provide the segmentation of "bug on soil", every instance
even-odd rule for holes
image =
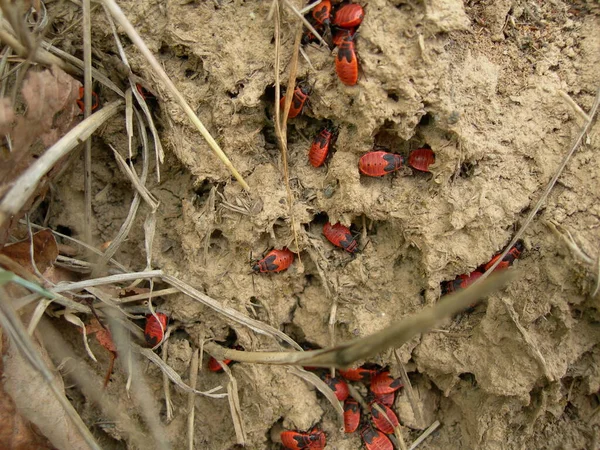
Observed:
[[[460,275],[451,281],[447,281],[442,283],[441,288],[442,295],[450,294],[457,291],[461,289],[465,289],[472,284],[479,278],[484,274],[480,271],[476,270],[467,275]]]
[[[299,83],[296,87],[293,92],[293,96],[288,115],[288,118],[294,118],[298,116],[303,110],[309,98],[310,93],[311,89],[309,85],[305,83]],[[284,95],[280,101],[280,110],[283,111],[285,106],[286,96]]]
[[[146,89],[139,83],[136,83],[136,88],[138,92],[142,97],[144,100],[149,101],[155,101],[156,97]]]
[[[305,449],[324,449],[326,444],[326,437],[323,431],[317,430],[316,428],[307,433],[296,431],[283,431],[280,436],[282,443],[286,449],[296,450]]]
[[[319,40],[310,30],[306,29],[304,32],[301,42],[304,46],[305,45],[312,43],[316,43],[320,42]],[[322,35],[324,30],[324,26],[314,23],[313,25],[315,29],[318,33]]]
[[[78,98],[76,102],[80,109],[83,114],[84,110],[84,87],[82,86],[80,87],[79,88],[79,93]],[[99,101],[98,96],[96,92],[92,91],[92,105],[91,110],[94,111],[98,108],[99,104]]]
[[[218,360],[217,360],[213,357],[212,356],[209,360],[208,365],[208,370],[212,372],[219,373],[224,371],[224,370]],[[227,359],[220,362],[226,365],[230,365],[233,361],[229,359]]]
[[[390,394],[375,395],[375,400],[385,405],[390,407],[393,405],[395,398],[395,393],[388,393]]]
[[[356,35],[349,35],[342,38],[339,47],[335,62],[336,73],[341,82],[349,86],[355,86],[358,80],[358,62],[354,40]]]
[[[353,381],[360,381],[369,382],[373,376],[374,376],[378,373],[378,369],[367,368],[363,366],[363,367],[354,368],[345,370],[340,368],[338,371],[342,376],[348,380]]]
[[[333,36],[333,44],[336,46],[340,46],[342,43],[344,39],[348,39],[353,37],[356,31],[355,29],[338,29],[334,35]]]
[[[336,377],[333,378],[328,374],[321,378],[330,387],[339,401],[343,401],[347,399],[349,395],[349,389],[347,383],[343,379]]]
[[[340,8],[336,11],[335,11],[332,23],[335,26],[343,28],[355,28],[361,25],[364,15],[364,10],[362,6],[358,4],[346,4]]]
[[[400,378],[396,379],[392,378],[388,370],[383,372],[379,373],[372,378],[370,388],[371,392],[377,396],[388,394],[392,393],[403,387],[403,385]]]
[[[163,340],[165,331],[167,326],[168,318],[165,314],[161,313],[156,313],[156,315],[151,315],[147,316],[146,321],[144,332],[144,336],[146,341],[150,347],[154,347],[160,343]]]
[[[360,421],[360,408],[358,403],[355,399],[350,397],[344,401],[344,428],[346,433],[353,433],[358,428]]]
[[[393,445],[389,438],[382,432],[373,428],[370,425],[361,431],[361,436],[365,445],[368,450],[393,450]]]
[[[385,175],[401,169],[405,163],[405,158],[401,155],[390,153],[383,151],[373,151],[367,153],[360,158],[359,163],[359,169],[362,174],[374,177],[381,177]]]
[[[253,263],[252,269],[254,272],[267,273],[276,273],[288,269],[294,260],[294,253],[285,248],[280,250],[276,249],[271,250],[264,258]]]
[[[430,149],[424,148],[413,150],[409,155],[408,160],[408,165],[414,169],[425,172],[429,172],[429,166],[435,162],[435,153]]]
[[[324,127],[314,139],[308,154],[310,164],[314,167],[319,167],[323,165],[329,153],[329,151],[333,146],[337,137],[337,130],[332,127]]]
[[[345,250],[350,253],[354,253],[358,251],[358,242],[354,238],[349,228],[339,223],[332,225],[328,221],[323,228],[323,234],[332,244]]]
[[[329,26],[331,19],[331,15],[332,5],[330,0],[322,0],[322,2],[318,5],[312,9],[312,16],[318,24]]]
[[[512,265],[514,261],[520,257],[524,249],[524,242],[520,239],[509,251],[495,269],[495,271],[500,270],[506,269]],[[502,252],[500,252],[491,259],[488,263],[484,265],[482,271],[487,271],[498,259]]]
[[[398,426],[399,422],[397,417],[393,410],[386,405],[376,400],[370,404],[371,410],[372,421],[374,426],[381,431],[387,434],[394,434],[394,427]],[[384,411],[388,418],[387,420],[384,415],[375,407],[377,405]]]

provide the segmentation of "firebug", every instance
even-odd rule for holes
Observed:
[[[396,379],[391,377],[389,371],[384,371],[374,376],[371,381],[370,389],[376,396],[381,395],[392,393],[400,389],[403,385],[400,378]]]
[[[144,333],[145,339],[149,346],[154,347],[160,343],[163,340],[165,331],[167,326],[168,318],[165,314],[161,313],[156,313],[156,315],[151,315],[147,316],[145,328]]]
[[[334,13],[334,17],[332,23],[335,26],[343,28],[354,28],[359,27],[364,17],[364,10],[362,6],[358,4],[346,4],[340,8]]]
[[[401,169],[405,163],[405,158],[401,155],[390,153],[383,151],[372,151],[362,156],[359,161],[359,169],[362,174],[374,177],[380,177]]]
[[[332,226],[330,222],[327,222],[323,228],[323,233],[328,240],[334,245],[342,248],[350,253],[354,253],[358,251],[358,244],[351,233],[350,229],[339,223]]]
[[[353,398],[350,397],[344,401],[344,428],[346,433],[353,433],[358,428],[360,421],[360,408],[358,402]]]
[[[276,249],[272,250],[262,259],[257,261],[253,264],[252,269],[255,272],[265,273],[270,272],[275,273],[283,271],[290,267],[290,266],[294,260],[294,253],[285,248],[280,250]]]
[[[431,149],[425,148],[414,150],[409,154],[408,165],[414,169],[425,172],[429,172],[429,166],[435,162],[435,154]]]
[[[319,167],[324,164],[330,149],[334,145],[337,135],[335,129],[324,127],[314,139],[309,152],[309,158],[310,164],[314,167]]]

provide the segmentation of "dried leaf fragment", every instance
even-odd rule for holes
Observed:
[[[33,254],[35,263],[38,270],[43,273],[54,264],[58,255],[58,247],[54,236],[50,230],[42,230],[33,235]],[[5,246],[0,253],[7,256],[31,273],[35,274],[30,255],[31,243],[30,239],[29,239]]]

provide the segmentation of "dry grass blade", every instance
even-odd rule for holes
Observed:
[[[67,63],[61,59],[40,48],[37,48],[35,54],[30,55],[28,49],[23,45],[9,31],[6,23],[3,20],[0,26],[0,41],[8,45],[20,56],[26,59],[31,56],[31,60],[43,65],[50,67],[55,65],[71,75],[80,76],[82,72],[79,68]]]
[[[340,420],[342,430],[344,425],[344,413],[342,405],[331,388],[315,374],[294,366],[288,368],[290,372],[306,381],[314,386],[327,398],[334,408]]]
[[[415,449],[430,435],[441,425],[439,421],[436,420],[433,424],[424,431],[411,445],[408,449],[409,450],[413,450]]]
[[[310,23],[306,19],[300,11],[291,3],[287,0],[283,0],[284,4],[291,10],[293,14],[297,16],[301,20],[303,25],[306,26],[309,31],[324,45],[328,47],[330,46],[327,43]]]
[[[194,433],[195,411],[195,393],[191,392],[188,395],[188,446],[189,450],[194,450]],[[199,350],[195,348],[190,365],[190,387],[195,390],[196,389],[199,365]]]
[[[164,152],[159,135],[153,120],[152,115],[143,96],[139,93],[125,52],[109,9],[104,4],[104,10],[112,30],[114,39],[116,44],[122,61],[129,71],[129,80],[131,92],[136,98],[143,111],[153,136],[156,159],[156,163],[155,167],[157,176],[157,181],[160,182],[160,166],[164,161]],[[126,102],[126,115],[130,115],[133,108],[131,103]]]
[[[61,58],[70,62],[75,66],[82,70],[85,67],[83,61],[76,57],[58,48],[47,42],[41,41],[41,46],[49,52],[53,54],[57,55]],[[104,74],[93,67],[91,68],[93,79],[99,82],[106,87],[114,92],[121,97],[124,97],[124,92]]]
[[[213,398],[223,398],[227,396],[227,393],[214,393],[217,391],[223,389],[221,385],[204,392],[193,389],[184,383],[178,373],[169,366],[155,353],[150,349],[143,348],[133,344],[130,346],[137,352],[144,356],[152,362],[176,384],[181,389],[186,392]]]
[[[399,347],[417,334],[425,332],[444,319],[462,310],[498,289],[506,283],[514,279],[516,271],[510,271],[497,274],[489,280],[473,289],[474,285],[466,289],[444,297],[443,301],[418,313],[404,319],[370,336],[362,338],[331,348],[301,352],[247,352],[224,348],[212,342],[207,342],[204,349],[218,360],[230,359],[250,363],[307,365],[319,367],[347,367],[356,361],[374,356],[390,347]]]
[[[50,230],[53,234],[62,238],[68,240],[77,244],[83,247],[91,252],[101,256],[104,254],[96,248],[77,239],[53,230]],[[108,261],[113,264],[125,273],[130,271],[128,268],[112,258],[109,258]],[[31,227],[37,229],[45,229],[47,228],[36,224],[31,223]],[[20,219],[19,223],[24,225],[25,221],[21,220]]]
[[[163,372],[163,388],[165,400],[166,416],[166,421],[168,425],[173,419],[173,407],[171,397],[170,383],[167,375]],[[161,348],[161,357],[166,365],[168,358],[169,342],[170,335],[174,327],[169,327],[166,332],[164,337],[164,341]],[[195,382],[190,381],[191,387],[195,389],[196,387]]]
[[[65,313],[64,318],[69,322],[73,324],[82,329],[82,333],[83,341],[86,352],[91,359],[95,362],[97,362],[97,359],[89,347],[86,329],[85,325],[81,319],[77,316],[71,313]],[[30,335],[32,334],[30,331]]]
[[[102,272],[105,266],[128,236],[135,219],[140,203],[140,194],[136,193],[133,199],[127,216],[116,236],[112,239],[111,243],[98,262],[93,275]],[[135,111],[137,122],[142,142],[142,148],[143,160],[142,173],[139,179],[139,186],[145,186],[146,181],[149,169],[149,151],[147,135],[141,115],[136,109]],[[135,172],[131,169],[132,177]],[[152,200],[154,197],[150,197]]]
[[[84,68],[84,118],[88,118],[92,113],[92,74],[91,70],[92,64],[91,33],[91,19],[90,14],[91,4],[91,0],[83,0],[82,4],[83,8],[83,46]],[[93,244],[91,227],[92,219],[92,155],[91,140],[89,137],[85,140],[84,147],[84,196],[85,200],[84,217],[84,241],[91,245]]]
[[[546,361],[539,348],[531,336],[521,324],[517,313],[509,302],[503,298],[502,301],[509,315],[522,336],[524,340],[534,357],[538,362],[545,376],[550,382],[554,382],[556,379],[551,372],[546,362]]]
[[[213,151],[225,165],[246,191],[250,191],[250,188],[211,135],[175,86],[160,64],[156,59],[122,11],[118,5],[112,0],[103,0],[103,4],[107,7],[114,18],[127,34],[132,41],[138,48],[161,80],[191,121],[200,132]]]
[[[54,375],[45,365],[21,321],[10,305],[10,303],[2,290],[0,290],[0,297],[2,297],[2,301],[0,301],[0,324],[13,343],[27,361],[36,371],[40,373],[69,418],[90,448],[100,450],[100,448],[77,412],[62,392],[60,392],[53,382]],[[8,281],[18,281],[14,275],[4,271],[0,272],[0,285]]]
[[[292,101],[296,78],[298,60],[298,56],[302,35],[302,25],[299,26],[296,35],[292,57],[290,64],[290,74],[288,82],[288,94],[285,102],[283,119],[280,121],[280,104],[279,106],[280,86],[279,74],[280,66],[280,11],[277,5],[275,17],[276,51],[275,59],[276,83],[275,120],[275,129],[278,139],[282,156],[282,160],[289,212],[296,250],[300,260],[298,238],[295,217],[293,210],[294,200],[289,181],[289,171],[287,157],[287,119]]]
[[[13,215],[17,214],[34,193],[40,181],[54,166],[64,156],[77,147],[80,142],[88,138],[98,127],[104,123],[118,111],[122,104],[121,99],[107,105],[99,111],[83,121],[72,129],[41,156],[22,173],[0,203],[0,227]]]
[[[404,390],[406,393],[414,415],[419,424],[423,423],[422,422],[422,415],[421,404],[417,400],[412,387],[412,384],[407,374],[405,366],[402,362],[399,351],[397,349],[393,351],[399,368],[401,378],[404,386]]]
[[[398,446],[402,450],[406,450],[407,448],[401,432],[400,425],[395,425],[390,418],[385,410],[377,403],[373,403],[372,406],[389,424],[394,430],[394,434],[396,438]]]
[[[148,190],[145,186],[144,182],[140,180],[134,170],[130,168],[125,160],[111,144],[108,145],[112,150],[119,167],[131,182],[137,193],[144,199],[151,209],[152,211],[156,211],[159,205],[158,201]]]
[[[226,373],[230,380],[227,386],[229,407],[235,431],[237,444],[244,446],[246,441],[246,434],[243,421],[243,417],[239,400],[237,381],[231,371],[227,364],[220,362],[222,369]]]
[[[588,120],[582,128],[577,138],[569,150],[564,157],[551,180],[548,183],[536,204],[531,210],[526,219],[509,244],[495,262],[473,285],[480,283],[488,277],[502,261],[503,259],[522,236],[545,201],[571,158],[582,142],[584,137],[589,131],[592,125],[600,103],[600,88],[598,88],[594,102],[588,116]]]
[[[57,293],[68,291],[75,291],[86,288],[103,285],[134,281],[138,279],[160,277],[164,274],[159,270],[153,270],[155,271],[141,272],[136,272],[124,274],[121,274],[98,278],[71,283],[62,283],[57,285],[51,289],[52,292]]]
[[[193,288],[185,283],[172,276],[164,274],[158,270],[153,272],[160,272],[164,281],[176,287],[182,292],[189,296],[193,299],[202,303],[228,318],[249,328],[260,334],[271,336],[287,343],[297,350],[302,351],[301,346],[284,333],[270,326],[259,321],[255,320],[232,308],[222,305],[217,301]],[[228,358],[216,358],[222,360]]]

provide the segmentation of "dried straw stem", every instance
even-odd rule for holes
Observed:
[[[250,188],[211,135],[196,115],[183,96],[175,86],[160,64],[156,59],[132,25],[114,0],[102,0],[104,4],[118,23],[121,26],[149,63],[152,68],[164,84],[176,101],[186,114],[190,120],[199,131],[210,147],[216,155],[225,165],[246,191],[250,191]]]

